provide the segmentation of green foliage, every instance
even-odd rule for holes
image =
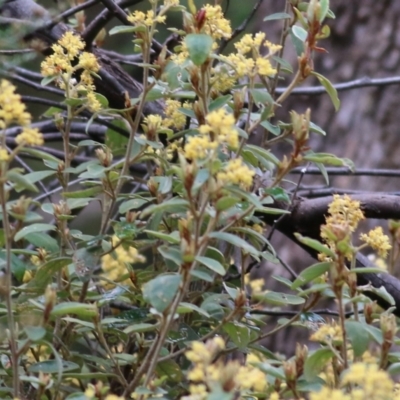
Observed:
[[[389,309],[381,314],[365,293],[395,304],[385,287],[357,286],[357,274],[384,272],[376,267],[354,270],[357,252],[368,245],[384,256],[390,247],[384,235],[372,230],[359,246],[354,235],[354,219],[362,220],[361,208],[346,197],[333,201],[318,239],[293,232],[295,240],[321,259],[290,280],[282,273],[275,277],[285,289],[271,291],[271,283],[253,277],[252,268],[265,260],[286,267],[269,241],[277,224],[293,212],[293,192],[288,192],[287,175],[296,167],[314,163],[328,180],[325,165],[353,167],[351,161],[328,153],[314,153],[310,147],[310,136],[330,134],[311,122],[311,109],[300,115],[293,111],[278,121],[275,114],[297,86],[312,75],[320,81],[337,111],[341,104],[332,82],[312,69],[320,41],[330,34],[324,19],[334,17],[327,0],[288,3],[285,11],[264,17],[266,34],[259,33],[236,40],[233,54],[218,54],[233,31],[220,6],[205,5],[200,9],[190,0],[187,9],[176,1],[151,1],[146,13],[136,11],[127,17],[132,26],[116,26],[108,33],[132,40],[142,58],[143,82],[137,98],[125,97],[125,110],[112,109],[111,99],[94,91],[93,80],[102,70],[79,37],[70,32],[42,65],[43,86],[55,84],[66,94],[60,108],[53,106],[43,116],[54,121],[62,139],[63,161],[42,149],[31,148],[44,145],[41,133],[35,131],[15,90],[3,80],[0,95],[0,205],[2,218],[0,264],[5,273],[1,278],[1,398],[74,399],[213,399],[348,398],[357,392],[366,398],[396,398],[391,376],[399,372],[399,355],[390,348],[396,341],[397,324]],[[293,356],[279,355],[262,345],[262,339],[294,326],[309,330],[311,340],[319,344],[312,352],[299,343]],[[170,11],[183,16],[183,30],[170,27],[182,40],[172,56],[162,49],[154,56],[150,47],[157,29]],[[97,115],[110,121],[102,139],[72,140],[72,123],[88,114],[93,113],[85,128],[88,133]],[[280,45],[267,42],[269,21],[280,20],[285,27]],[[10,165],[26,155],[42,160],[39,169],[30,173]],[[316,310],[322,301],[335,299],[338,309],[332,320],[324,320]],[[5,143],[7,132],[18,124],[23,128],[11,153]],[[283,48],[291,41],[299,60],[294,66],[283,58]],[[274,89],[283,75],[290,83],[279,97]],[[225,360],[222,356],[241,352],[243,363]],[[361,369],[376,382],[372,388],[356,372]],[[274,327],[267,317],[278,312],[282,317]],[[276,148],[281,142],[291,149],[283,156]],[[55,179],[56,189],[46,188],[48,178]],[[84,154],[88,159],[74,164],[77,153]],[[260,144],[248,141],[257,134]],[[159,107],[150,115],[147,106]],[[287,306],[294,306],[294,314],[287,311]],[[96,224],[89,217],[94,212]]]

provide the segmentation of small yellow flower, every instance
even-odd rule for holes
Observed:
[[[190,381],[196,382],[200,382],[204,380],[205,376],[204,370],[201,367],[197,366],[188,372],[187,377]]]
[[[0,151],[0,162],[5,162],[9,161],[10,157],[10,156],[7,150],[3,148],[1,148]]]
[[[87,101],[87,105],[91,112],[97,112],[102,108],[101,104],[96,97],[95,93],[91,91],[89,91],[86,96]]]
[[[349,370],[345,373],[341,383],[343,387],[350,384],[358,385],[360,389],[363,389],[364,398],[383,399],[392,398],[387,395],[394,392],[394,383],[386,371],[380,370],[377,364],[369,364],[358,362],[350,366]]]
[[[353,200],[347,195],[342,196],[334,195],[333,200],[329,205],[328,212],[331,216],[326,219],[326,224],[340,224],[347,223],[353,233],[357,227],[359,222],[365,218],[363,213],[361,210],[359,201]]]
[[[272,67],[271,62],[267,59],[260,57],[256,59],[256,65],[258,74],[264,76],[272,76],[276,75],[277,71],[276,69]]]
[[[0,80],[0,129],[3,129],[9,126],[13,123],[16,123],[22,126],[28,126],[31,122],[31,116],[26,110],[25,104],[21,102],[21,97],[19,94],[15,93],[16,87],[7,80]]]
[[[188,142],[185,144],[184,151],[185,157],[192,160],[196,159],[199,160],[206,158],[213,151],[218,147],[218,143],[214,141],[212,142],[208,136],[193,136],[188,138]]]
[[[166,17],[167,16],[160,16],[162,15],[154,16],[154,12],[153,10],[149,10],[146,14],[143,12],[139,11],[135,11],[131,14],[128,17],[129,22],[130,22],[134,25],[142,25],[149,26],[149,27],[156,23],[165,23]]]
[[[233,148],[237,148],[239,143],[238,133],[234,126],[235,122],[234,118],[232,114],[228,113],[222,108],[217,110],[210,113],[206,116],[206,122],[208,123],[199,127],[199,132],[202,134],[210,134],[214,140],[222,144],[226,144]]]
[[[217,40],[224,38],[225,39],[229,39],[232,34],[232,29],[228,20],[224,18],[224,14],[220,5],[214,6],[207,4],[201,9],[205,11],[205,16],[206,20],[205,25],[205,32]]]
[[[83,52],[80,56],[79,58],[78,69],[79,67],[83,69],[92,71],[97,72],[100,68],[99,64],[95,55],[91,53],[87,52]]]
[[[121,276],[126,275],[128,271],[127,265],[140,262],[144,262],[145,258],[139,254],[137,249],[133,247],[129,247],[126,249],[121,245],[119,245],[120,241],[117,236],[113,236],[112,240],[112,244],[115,249],[112,254],[107,254],[102,257],[101,262],[102,267],[104,274],[102,275],[110,281],[102,283],[106,288],[112,288],[114,285],[111,282],[115,282],[120,280]],[[132,285],[131,279],[127,279],[120,283],[125,284]]]
[[[33,276],[31,271],[29,270],[25,270],[23,278],[23,283],[27,283],[32,280]]]
[[[16,137],[15,142],[20,145],[23,144],[23,145],[32,146],[39,146],[43,145],[44,141],[42,133],[36,128],[24,128],[22,132]]]
[[[105,400],[124,400],[126,399],[122,396],[118,396],[113,394],[108,394],[105,398]]]
[[[311,335],[310,340],[325,343],[335,343],[342,342],[343,338],[342,328],[334,322],[330,324],[325,324],[321,325],[319,329]]]
[[[218,172],[217,179],[222,187],[227,184],[234,184],[242,186],[244,188],[248,188],[252,185],[255,172],[242,162],[242,159],[238,158],[229,161],[222,171]]]
[[[165,110],[164,108],[165,117],[161,123],[166,127],[174,127],[175,129],[180,130],[184,128],[186,123],[186,119],[185,115],[180,112],[179,110],[182,106],[180,102],[176,100],[170,99],[165,100]]]
[[[377,227],[372,230],[367,233],[369,234],[361,234],[360,239],[377,251],[379,256],[383,258],[386,258],[388,251],[392,248],[389,241],[389,237],[383,233],[382,227]]]
[[[250,280],[249,285],[253,293],[258,293],[262,292],[265,282],[263,278],[259,278],[259,279]]]
[[[163,120],[161,116],[162,115],[149,114],[144,120],[145,129],[152,132],[157,132],[162,128],[162,124]]]
[[[327,400],[325,399],[334,400],[356,400],[353,397],[347,394],[344,394],[341,390],[337,389],[331,389],[327,387],[323,387],[319,392],[311,392],[310,395],[310,400]]]
[[[73,32],[71,31],[67,31],[60,39],[58,42],[61,46],[65,48],[67,52],[70,59],[71,60],[76,57],[79,53],[79,51],[83,50],[85,46],[85,44],[81,38]]]

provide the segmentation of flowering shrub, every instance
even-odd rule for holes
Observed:
[[[376,267],[356,268],[358,252],[368,246],[384,259],[393,246],[380,226],[360,235],[356,234],[364,214],[360,202],[347,196],[334,195],[319,233],[319,239],[296,234],[296,240],[320,259],[291,280],[281,278],[288,292],[280,293],[269,290],[270,282],[252,277],[251,268],[263,261],[283,263],[267,238],[292,210],[297,191],[284,183],[291,169],[312,162],[326,175],[325,165],[351,166],[351,162],[326,153],[313,153],[309,143],[310,135],[325,133],[311,121],[310,109],[302,114],[291,111],[284,121],[277,121],[275,114],[297,85],[314,75],[326,89],[336,109],[340,103],[332,83],[314,70],[313,58],[323,50],[318,42],[330,34],[325,19],[334,17],[327,0],[289,1],[287,12],[265,17],[283,20],[284,28],[280,44],[268,42],[268,31],[244,35],[239,39],[219,4],[206,4],[198,10],[191,0],[186,8],[176,0],[150,0],[147,11],[134,11],[125,17],[131,25],[114,27],[109,34],[129,35],[135,52],[140,53],[143,81],[136,99],[124,92],[125,109],[112,108],[107,98],[96,91],[95,79],[101,79],[102,65],[78,33],[67,29],[41,64],[42,86],[54,84],[65,99],[45,113],[46,118],[52,119],[62,138],[62,161],[51,154],[13,84],[4,78],[0,83],[0,205],[2,221],[0,257],[4,271],[0,284],[3,317],[1,349],[2,377],[0,391],[2,398],[73,399],[271,399],[394,399],[400,397],[395,377],[398,372],[398,354],[392,351],[398,329],[392,310],[381,310],[367,295],[394,304],[386,289],[357,283],[357,275],[386,272]],[[263,339],[296,323],[309,331],[314,350],[300,343],[291,357],[275,354],[261,344]],[[169,28],[180,40],[174,51],[165,47],[154,56],[152,47],[159,24],[166,24],[169,13],[182,15],[182,29]],[[73,123],[85,117],[88,131],[96,119],[109,125],[103,141],[89,137],[74,143]],[[292,318],[278,321],[277,327],[264,329],[264,314],[289,305],[299,307]],[[326,321],[313,310],[324,299],[334,299],[338,310],[334,319]],[[27,154],[43,160],[44,167],[29,173],[13,165]],[[292,40],[299,60],[293,67],[283,57],[286,43]],[[12,149],[6,143],[7,132],[16,126],[21,127]],[[93,227],[86,221],[90,207],[97,207],[98,227]],[[279,157],[275,144],[286,141],[292,149]],[[159,112],[146,113],[146,105],[157,100]],[[290,82],[278,96],[276,89],[280,78]],[[58,188],[49,190],[42,182],[51,176]],[[228,40],[234,41],[233,52],[220,54]],[[392,221],[390,227],[392,238],[399,234],[398,222]],[[25,197],[40,188],[45,192],[35,198]],[[251,144],[249,138],[258,136],[260,145]],[[85,149],[86,160],[75,163]]]

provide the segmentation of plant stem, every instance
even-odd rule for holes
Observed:
[[[3,221],[3,227],[5,239],[5,297],[7,312],[7,318],[9,335],[10,355],[10,360],[12,368],[14,397],[18,397],[20,390],[18,356],[18,350],[12,302],[12,297],[11,293],[12,287],[11,254],[12,237],[7,210],[5,184],[6,178],[4,175],[4,171],[2,171],[0,186],[0,198]]]

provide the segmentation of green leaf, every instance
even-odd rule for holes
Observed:
[[[226,272],[222,264],[219,262],[211,258],[201,256],[197,256],[195,259],[203,265],[205,266],[214,272],[222,276],[224,276]]]
[[[312,70],[311,74],[317,77],[319,81],[325,88],[328,94],[329,95],[334,106],[336,111],[338,111],[340,106],[340,100],[339,100],[337,91],[332,84],[327,78],[320,74]]]
[[[181,283],[182,276],[178,274],[162,274],[153,279],[146,283],[143,287],[143,296],[144,300],[150,304],[154,308],[159,312],[162,313],[166,310],[171,303],[175,296]]]
[[[68,314],[74,314],[80,317],[94,317],[98,315],[98,309],[96,304],[90,304],[75,302],[65,302],[56,305],[52,310],[51,313],[52,316],[60,316]]]
[[[46,374],[54,374],[59,372],[59,362],[56,360],[47,360],[49,361],[45,361],[39,362],[28,367],[28,371],[31,372],[37,373],[42,372]],[[66,361],[62,360],[62,371],[70,371],[75,370],[80,368],[78,364],[68,361]]]
[[[57,258],[49,261],[42,266],[38,269],[33,280],[28,283],[28,287],[36,287],[43,288],[47,286],[51,281],[56,272],[60,271],[64,267],[72,263],[72,259],[67,257],[60,257],[62,258]]]
[[[38,190],[36,186],[32,183],[30,181],[27,177],[21,174],[15,170],[9,170],[6,174],[7,180],[8,180],[15,184],[15,189],[18,193],[19,192],[23,190],[28,190],[34,192],[38,192]]]
[[[276,13],[269,15],[262,20],[265,21],[278,20],[287,19],[291,19],[291,15],[287,13],[283,12],[279,12],[281,13]]]
[[[308,33],[307,32],[305,29],[297,25],[294,25],[291,29],[293,33],[300,41],[304,43],[306,41]]]
[[[123,332],[127,334],[134,332],[138,333],[149,332],[153,331],[157,329],[157,325],[146,323],[139,323],[137,324],[131,325],[126,328],[125,328]]]
[[[46,334],[46,329],[40,326],[28,326],[24,328],[25,334],[26,334],[28,339],[34,342],[43,339]]]
[[[320,5],[320,12],[319,10],[320,15],[319,22],[322,23],[326,17],[328,13],[329,9],[329,0],[321,0],[319,1]]]
[[[181,240],[177,231],[167,234],[161,232],[148,230],[144,230],[143,232],[148,234],[149,235],[165,241],[172,244],[178,244],[182,241]]]
[[[325,254],[330,257],[335,257],[335,253],[330,249],[322,243],[317,240],[303,236],[298,233],[293,234],[299,242],[321,253]]]
[[[189,54],[190,59],[195,65],[199,66],[203,64],[207,59],[212,49],[213,41],[212,37],[208,35],[204,34],[190,34],[185,37],[185,41]]]
[[[173,198],[160,204],[152,205],[148,207],[141,213],[141,218],[158,212],[169,213],[173,213],[184,212],[188,210],[189,204],[187,200],[179,198]]]
[[[320,127],[314,123],[312,122],[310,122],[309,125],[310,131],[317,133],[323,136],[326,136],[326,132]]]
[[[291,74],[293,73],[293,68],[291,64],[286,60],[277,56],[273,56],[272,59],[276,62],[281,65],[281,70],[285,72],[287,72]]]
[[[383,335],[382,331],[378,328],[374,326],[366,324],[364,325],[363,326],[366,331],[367,331],[371,338],[377,342],[380,346],[383,342]]]
[[[300,56],[304,53],[304,42],[296,36],[296,35],[293,29],[294,28],[293,26],[290,30],[290,36],[296,52],[297,56],[301,57]]]
[[[357,274],[360,273],[360,274],[365,273],[375,273],[384,274],[389,272],[381,268],[375,267],[361,267],[353,270],[351,271]]]
[[[128,26],[122,25],[124,26],[116,26],[109,30],[109,32],[108,32],[110,36],[113,35],[121,33],[132,33],[137,31],[138,30],[134,27],[132,26]]]
[[[111,127],[108,127],[105,136],[105,143],[110,149],[113,154],[123,154],[128,142],[128,137],[124,136],[118,131],[113,129],[112,126],[126,131],[126,125],[124,121],[120,119],[114,119],[111,123]],[[127,134],[128,136],[128,131]]]
[[[257,293],[253,295],[254,298],[260,301],[271,304],[276,305],[299,305],[305,303],[305,299],[299,296],[294,295],[285,293],[273,292],[268,292],[264,293]]]
[[[99,93],[95,92],[95,96],[96,100],[100,103],[103,109],[108,108],[109,104],[108,99],[103,95]]]
[[[257,158],[261,163],[264,159],[264,161],[268,161],[266,166],[270,167],[270,163],[274,164],[274,165],[278,166],[280,163],[279,159],[272,153],[268,150],[266,150],[258,146],[252,145],[247,144],[245,147],[246,150],[250,150]]]
[[[361,323],[358,321],[353,321],[347,320],[349,321],[345,321],[345,327],[347,335],[350,340],[355,356],[358,357],[362,356],[369,346],[370,336],[368,332],[365,328],[366,323]]]
[[[34,232],[36,233],[32,233],[25,236],[25,240],[33,245],[38,248],[40,247],[45,249],[46,251],[51,252],[57,252],[59,249],[58,243],[56,239],[45,233],[39,232]]]
[[[127,201],[122,203],[119,208],[119,212],[120,214],[124,214],[128,211],[132,210],[133,209],[137,209],[148,203],[152,200],[140,198],[134,198],[136,199],[131,199]]]
[[[11,254],[11,270],[13,274],[19,282],[21,282],[25,273],[26,267],[26,265],[24,261],[14,254]],[[5,268],[6,260],[7,258],[5,250],[1,250],[0,255],[0,268],[3,269]]]
[[[209,105],[208,110],[209,108],[209,112],[216,110],[222,107],[228,103],[230,100],[231,102],[232,96],[230,95],[225,95],[223,96],[217,97],[217,99],[213,100]]]
[[[317,263],[303,270],[296,279],[291,286],[291,289],[294,290],[307,283],[313,280],[322,275],[329,270],[332,264],[331,262],[320,262],[322,263]]]
[[[278,187],[273,187],[275,188],[266,188],[264,191],[264,193],[269,195],[273,197],[275,200],[279,201],[283,201],[288,203],[290,202],[290,198],[286,191],[282,188]]]
[[[174,263],[179,267],[182,263],[183,262],[181,249],[175,246],[168,246],[164,245],[157,248],[157,251],[162,255],[164,259],[169,260],[170,260]]]
[[[225,196],[218,199],[218,200],[215,206],[216,210],[220,211],[224,211],[230,208],[235,205],[237,205],[239,201],[238,200],[237,198],[230,196]]]
[[[324,164],[336,166],[346,166],[346,164],[345,160],[338,157],[332,154],[326,153],[311,153],[311,152],[303,156],[303,160],[308,161]]]
[[[168,377],[168,382],[173,382],[180,385],[184,377],[181,366],[174,360],[170,359],[162,362],[158,362],[156,366],[156,372],[157,376],[164,377]],[[150,397],[145,396],[145,397],[155,399],[159,396],[155,395],[154,397],[150,395]]]
[[[281,133],[281,130],[279,126],[276,126],[272,124],[267,120],[263,121],[259,124],[262,126],[268,131],[274,135],[277,136]]]
[[[181,302],[177,310],[178,314],[181,314],[195,311],[196,312],[206,317],[206,318],[210,318],[210,316],[206,311],[195,305],[190,303],[185,302]]]
[[[250,89],[249,91],[251,94],[255,103],[264,105],[269,104],[274,104],[274,100],[270,94],[267,90],[255,89]]]
[[[322,348],[317,350],[308,357],[305,362],[304,369],[304,374],[307,380],[311,380],[317,376],[322,370],[326,364],[334,355],[331,349],[326,348]]]
[[[209,236],[210,238],[225,241],[245,251],[254,256],[258,257],[260,253],[257,249],[238,236],[225,232],[212,232]]]
[[[384,286],[382,286],[378,288],[372,287],[368,287],[368,289],[363,290],[368,293],[369,292],[371,292],[380,297],[392,306],[396,305],[395,304],[395,301],[392,295],[388,292]]]
[[[21,152],[29,154],[39,159],[40,160],[45,160],[54,162],[57,166],[59,164],[60,160],[54,156],[43,151],[28,147],[23,147],[21,151]]]
[[[223,325],[223,329],[229,336],[233,343],[240,349],[245,349],[251,340],[255,338],[257,334],[254,330],[252,330],[247,326],[239,322],[235,321],[233,322],[229,322]]]
[[[18,231],[14,238],[15,241],[19,241],[27,235],[33,233],[47,231],[51,231],[55,230],[55,226],[51,224],[37,223],[25,227]]]

